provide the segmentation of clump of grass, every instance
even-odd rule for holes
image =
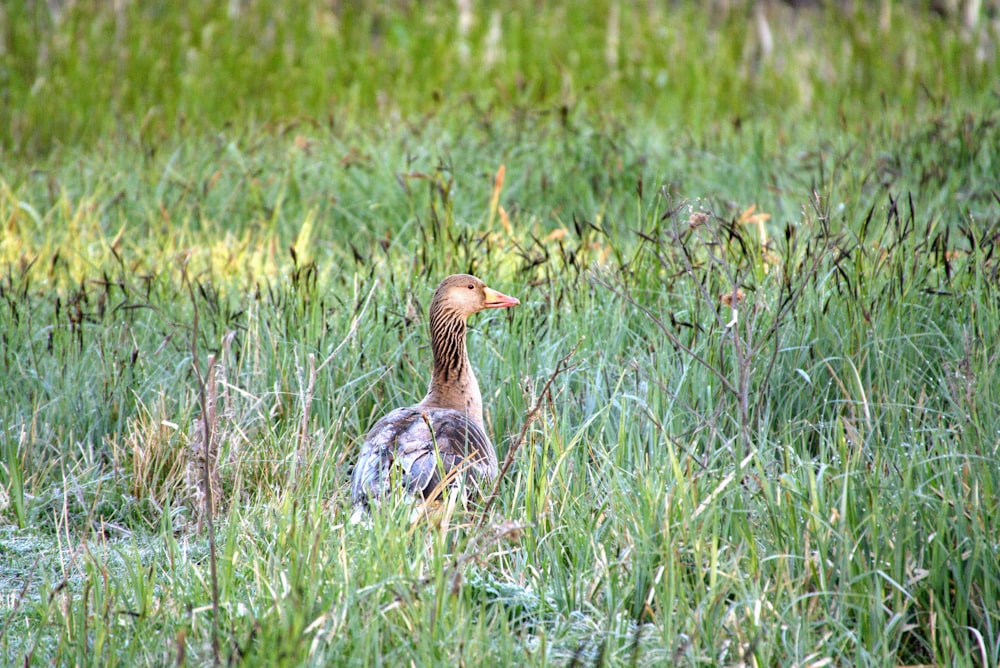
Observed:
[[[109,434],[107,443],[115,469],[130,479],[129,493],[137,499],[149,499],[159,510],[165,508],[169,501],[181,498],[185,458],[179,432],[178,416],[170,414],[167,409],[165,396],[161,394],[150,407],[143,407],[135,417],[129,419],[125,434]]]

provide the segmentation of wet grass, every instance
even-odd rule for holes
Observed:
[[[50,130],[31,121],[35,100],[16,105],[0,197],[0,645],[9,663],[111,665],[241,662],[248,664],[755,665],[996,664],[1000,658],[998,282],[1000,120],[981,77],[994,70],[957,26],[919,16],[901,16],[875,48],[862,14],[812,28],[801,13],[768,69],[800,102],[780,110],[761,91],[752,47],[673,64],[683,87],[704,90],[695,124],[660,113],[683,105],[679,93],[626,106],[654,56],[633,49],[655,29],[625,7],[594,5],[591,14],[620,13],[620,75],[606,73],[612,59],[582,51],[571,86],[500,97],[512,72],[481,72],[458,65],[460,57],[483,58],[489,15],[477,18],[467,57],[451,41],[457,18],[435,6],[356,14],[382,46],[352,50],[362,76],[333,124],[304,97],[284,108],[280,100],[306,80],[335,81],[336,63],[296,51],[334,48],[297,23],[296,39],[265,67],[276,86],[250,109],[225,106],[244,95],[253,71],[203,99],[234,60],[225,26],[265,20],[265,14],[202,17],[201,40],[213,35],[221,65],[128,98],[131,59],[110,111],[77,128],[80,106],[56,112]],[[415,523],[407,503],[386,503],[367,528],[350,524],[348,475],[365,429],[387,408],[418,400],[427,382],[426,307],[439,278],[468,270],[523,302],[519,309],[476,316],[469,342],[501,460],[514,448],[513,462],[491,507],[448,505]],[[506,55],[539,82],[555,74],[535,50],[513,45],[537,33],[566,53],[611,28],[586,13],[558,40],[559,9],[541,8],[539,21],[503,23]],[[718,44],[752,42],[751,14],[712,15],[681,9],[666,29]],[[858,68],[804,102],[800,79],[809,67],[773,69],[790,54],[828,60],[849,43]],[[910,54],[919,37],[946,54],[917,88],[875,63],[885,54]],[[431,50],[423,71],[378,81],[377,57]],[[128,4],[122,41],[141,29],[146,8]],[[466,94],[420,105],[449,76]],[[215,463],[207,485],[198,467],[208,433]],[[210,541],[202,495],[210,484],[217,504]],[[98,11],[81,2],[51,35]],[[89,28],[97,43],[116,18],[107,12]],[[392,89],[387,108],[367,99],[369,87]],[[48,80],[84,103],[71,76]],[[879,85],[904,102],[873,107]],[[157,120],[142,126],[143,104],[158,104]],[[170,17],[190,39],[184,11]],[[909,67],[928,74],[930,62],[919,56]],[[811,30],[841,39],[805,41]]]

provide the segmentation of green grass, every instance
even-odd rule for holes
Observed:
[[[0,286],[0,651],[8,664],[207,665],[217,636],[221,661],[260,665],[996,665],[1000,660],[1000,351],[998,33],[987,15],[974,31],[899,4],[883,29],[873,13],[769,9],[775,52],[763,54],[751,11],[581,3],[576,11],[528,2],[500,18],[502,58],[487,65],[491,10],[480,8],[463,39],[453,3],[389,6],[257,3],[232,17],[220,6],[123,2],[121,12],[80,1],[56,16],[43,3],[4,6]],[[418,400],[427,383],[426,308],[439,278],[468,270],[523,302],[519,309],[477,315],[468,337],[500,459],[524,436],[490,511],[457,505],[414,523],[408,504],[386,502],[367,528],[350,524],[349,473],[365,430],[388,408]],[[190,464],[203,430],[199,382],[213,354],[220,364],[206,391],[219,444],[214,550],[219,610],[213,611],[212,548]],[[617,61],[605,51],[617,20]],[[490,203],[502,164],[498,208]],[[739,290],[736,317],[724,302]]]

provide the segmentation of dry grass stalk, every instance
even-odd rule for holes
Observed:
[[[218,508],[218,502],[221,497],[221,487],[218,466],[219,443],[222,435],[219,427],[217,407],[217,366],[214,354],[208,358],[208,374],[205,384],[205,392],[206,400],[203,414],[195,419],[188,448],[187,483],[197,519],[197,531],[200,532],[207,512],[216,515]]]
[[[177,435],[177,424],[167,419],[165,396],[161,393],[153,407],[145,407],[134,417],[130,419],[125,434],[117,434],[104,438],[111,452],[115,469],[130,477],[130,490],[133,498],[150,500],[157,508],[162,508],[169,499],[175,498],[185,482],[186,457]]]
[[[194,419],[187,451],[186,483],[189,497],[197,519],[197,531],[201,532],[206,509],[210,507],[213,516],[225,508],[219,462],[220,447],[224,443],[230,443],[229,460],[234,460],[237,455],[234,449],[238,439],[231,438],[237,422],[235,406],[230,394],[226,360],[235,334],[230,332],[223,338],[221,356],[210,355],[207,361],[208,373],[205,383],[205,405],[202,414]],[[206,444],[206,432],[210,440]]]

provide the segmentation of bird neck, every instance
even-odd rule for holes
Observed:
[[[430,311],[430,328],[433,357],[433,371],[428,391],[420,406],[453,409],[466,414],[478,424],[483,425],[481,392],[476,378],[468,359],[466,348],[466,318],[438,304],[432,304]]]

